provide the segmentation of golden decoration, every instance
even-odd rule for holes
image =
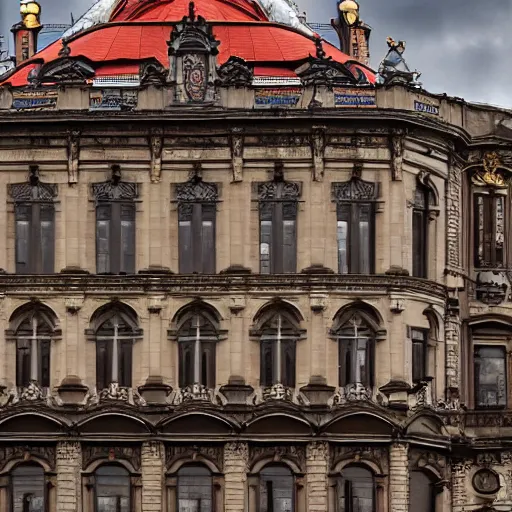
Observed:
[[[472,177],[473,183],[477,185],[500,187],[507,187],[510,176],[510,172],[502,166],[499,156],[496,152],[489,152],[484,155],[482,164],[477,171],[475,171]]]
[[[347,25],[352,26],[356,25],[359,20],[359,7],[358,3],[354,0],[345,0],[340,3],[339,8],[340,12],[342,13],[344,18]]]
[[[22,20],[23,25],[29,29],[33,29],[41,27],[40,18],[41,11],[41,7],[39,3],[33,0],[20,0],[20,12]]]

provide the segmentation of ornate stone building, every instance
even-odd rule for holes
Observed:
[[[99,14],[89,13],[77,30],[34,56],[30,50],[38,35],[23,22],[15,28],[30,57],[0,79],[0,300],[0,512],[437,512],[510,511],[512,506],[512,368],[511,236],[512,116],[510,112],[425,92],[402,60],[404,43],[392,41],[377,81],[373,70],[299,28],[276,23],[260,5],[249,0],[148,1],[101,2]]]

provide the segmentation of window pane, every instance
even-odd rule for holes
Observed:
[[[180,363],[179,370],[179,374],[180,388],[184,388],[193,384],[194,384],[194,364],[195,342],[179,342],[179,359]]]
[[[286,467],[274,466],[270,466],[263,469],[260,474],[260,512],[294,512],[294,479],[290,470]]]
[[[262,386],[270,386],[275,383],[274,368],[273,345],[274,345],[272,341],[261,341],[260,366],[260,380]]]
[[[96,378],[98,391],[107,388],[112,380],[112,340],[98,340],[96,343]]]
[[[102,205],[97,208],[96,244],[97,258],[97,273],[106,273],[110,272],[110,234],[111,212],[110,205]]]
[[[283,220],[283,267],[282,271],[285,273],[291,273],[296,272],[296,224],[295,220]]]
[[[130,512],[130,478],[129,474],[124,468],[113,466],[102,466],[95,472],[96,480],[96,496],[98,512]]]
[[[178,473],[178,500],[179,508],[178,512],[213,512],[212,491],[213,493],[212,481],[212,477],[210,472],[207,468],[201,467],[185,466]]]
[[[135,205],[131,204],[123,204],[121,207],[121,260],[120,271],[129,274],[135,273],[135,252],[136,248],[135,223]]]
[[[337,226],[338,253],[338,267],[339,273],[345,274],[349,272],[348,261],[348,225],[347,221],[338,221]]]
[[[55,250],[54,227],[54,205],[41,205],[40,210],[41,214],[41,253],[42,263],[41,268],[43,273],[49,274],[54,272],[54,256]]]
[[[410,474],[410,495],[414,497],[409,506],[409,512],[434,512],[435,508],[435,500],[434,489],[431,481],[425,473],[418,471],[412,471]]]
[[[191,220],[183,220],[179,222],[179,263],[180,273],[193,273],[193,267],[192,238],[192,224]]]
[[[131,340],[124,340],[120,342],[118,356],[119,354],[119,382],[120,386],[127,387],[131,387],[132,383],[132,354],[133,344]]]
[[[260,272],[263,274],[271,274],[271,257],[272,227],[272,221],[268,220],[262,220],[260,223]]]
[[[29,207],[19,207],[16,208],[16,271],[20,273],[25,273],[30,271],[29,256],[30,221],[29,220],[29,216],[30,212]]]
[[[31,355],[30,340],[17,340],[16,365],[16,382],[18,387],[26,387],[29,385],[31,378],[30,371],[31,373]]]
[[[371,205],[359,205],[359,220],[358,224],[359,246],[359,260],[358,273],[367,274],[371,272],[371,259],[370,232],[371,210]]]
[[[427,250],[426,239],[426,233],[425,212],[421,210],[414,210],[413,213],[413,276],[424,278],[426,277],[426,254]]]
[[[202,246],[202,272],[211,274],[215,273],[215,245],[214,226],[214,222],[210,220],[202,220],[202,232],[201,236]]]
[[[287,387],[295,387],[295,383],[296,379],[295,374],[295,364],[296,366],[295,357],[295,341],[282,341],[281,344],[282,351],[281,360],[281,380],[283,385]]]
[[[505,349],[502,347],[491,347],[477,346],[475,349],[475,393],[477,405],[483,407],[487,407],[506,406],[507,401],[506,392],[507,388],[506,384]]]
[[[45,480],[43,467],[26,465],[18,467],[12,471],[13,510],[13,512],[45,512]]]
[[[355,382],[367,385],[368,383],[367,353],[367,339],[358,339],[356,342],[357,349],[355,366],[356,370],[355,377]]]
[[[344,482],[345,480],[344,491],[345,512],[375,512],[374,493],[374,479],[372,473],[367,469],[360,467],[351,467],[349,466],[342,471]]]
[[[43,387],[50,387],[50,347],[51,343],[50,340],[39,340],[38,343],[39,354],[38,363],[39,367],[38,369],[39,377],[38,375],[39,384]]]

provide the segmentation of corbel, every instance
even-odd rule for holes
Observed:
[[[150,138],[151,160],[151,183],[159,183],[161,179],[162,163],[163,139],[163,130],[160,128],[156,128],[152,130]]]
[[[72,130],[68,132],[68,184],[75,184],[78,182],[79,160],[80,142],[80,138],[81,132],[78,130]]]
[[[325,137],[326,130],[326,126],[314,126],[310,138],[312,151],[313,165],[313,181],[321,182],[323,179],[325,168],[324,157],[325,157],[326,135]]]
[[[391,132],[390,141],[391,163],[392,177],[393,181],[402,181],[403,168],[404,146],[405,138],[406,134],[405,130],[401,129],[396,129]]]
[[[236,127],[231,130],[230,142],[231,144],[232,174],[232,183],[243,181],[243,160],[244,138],[243,128]]]

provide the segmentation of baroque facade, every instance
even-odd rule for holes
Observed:
[[[392,41],[378,78],[366,65],[298,29],[274,23],[256,3],[245,0],[143,3],[126,0],[116,3],[109,22],[89,26],[32,57],[29,44],[37,39],[37,28],[19,24],[17,38],[31,56],[2,78],[0,89],[0,319],[0,511],[19,512],[427,512],[510,511],[512,506],[512,305],[510,296],[512,129],[511,112],[425,92],[407,66],[394,68],[406,45]]]

